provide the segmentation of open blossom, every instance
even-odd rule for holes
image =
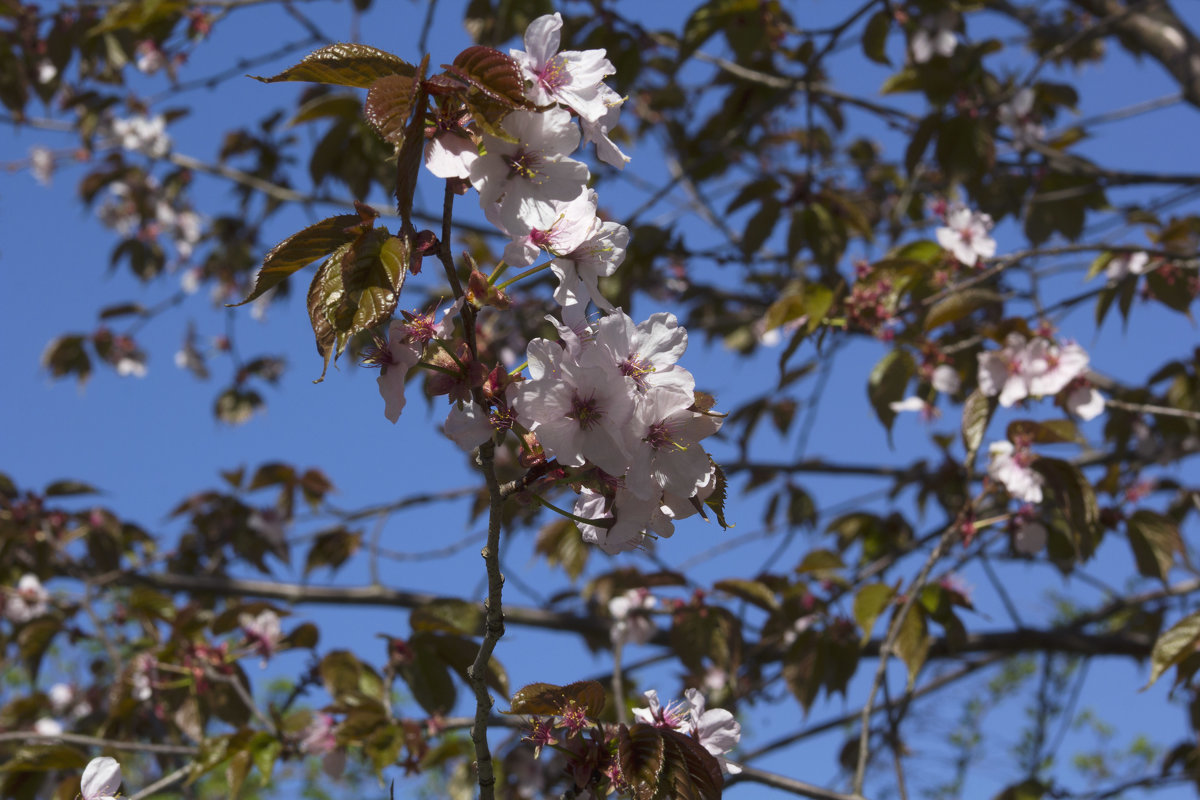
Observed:
[[[957,46],[957,38],[954,31],[955,21],[954,14],[947,12],[941,12],[923,21],[921,25],[912,35],[910,45],[913,62],[919,64],[927,63],[935,55],[946,57],[952,55]]]
[[[1150,264],[1150,258],[1147,253],[1139,251],[1137,252],[1129,252],[1113,255],[1105,267],[1105,273],[1108,281],[1118,281],[1129,275],[1141,275],[1148,271]]]
[[[740,767],[726,761],[724,755],[736,747],[740,740],[741,730],[740,725],[727,709],[713,709],[705,710],[705,698],[697,689],[691,688],[684,693],[690,708],[690,715],[692,726],[692,734],[709,753],[716,757],[723,770],[735,775],[742,771]]]
[[[585,239],[569,252],[551,262],[551,270],[560,282],[553,296],[560,305],[566,306],[570,297],[586,295],[598,307],[607,311],[613,310],[613,305],[599,292],[598,278],[612,275],[624,260],[630,237],[628,229],[620,224],[595,217]]]
[[[91,760],[85,768],[81,780],[81,794],[82,800],[115,800],[122,779],[120,764],[114,759],[110,757],[100,757]]]
[[[1104,412],[1106,405],[1105,397],[1085,380],[1077,380],[1066,394],[1063,400],[1065,408],[1069,413],[1087,421],[1094,419]]]
[[[638,644],[646,644],[658,629],[647,612],[656,607],[659,601],[645,588],[637,588],[628,591],[611,599],[608,604],[608,609],[613,621],[611,636],[614,643],[623,643],[631,641]]]
[[[486,208],[497,203],[496,214],[503,228],[508,231],[534,227],[538,221],[537,206],[555,201],[569,202],[585,192],[589,173],[586,165],[567,156],[579,146],[580,133],[567,110],[552,108],[544,112],[513,111],[503,120],[504,129],[517,140],[511,143],[484,133],[485,154],[471,164],[470,179],[480,196],[481,207]]]
[[[166,121],[162,114],[151,117],[138,115],[125,119],[117,119],[112,122],[112,131],[123,149],[144,154],[152,158],[164,158],[171,149],[171,141],[165,131]]]
[[[1026,447],[1016,448],[1010,441],[1000,441],[991,444],[989,448],[990,461],[987,474],[1002,485],[1015,498],[1027,503],[1040,503],[1043,498],[1042,487],[1045,479],[1030,466],[1037,457]]]
[[[691,373],[676,363],[687,349],[687,332],[674,315],[667,312],[655,313],[641,323],[635,324],[631,318],[618,308],[615,313],[605,316],[598,322],[592,344],[625,376],[631,379],[637,390],[643,394],[652,386],[673,387],[690,395],[694,389],[694,379]]]
[[[527,266],[533,264],[543,249],[555,257],[564,256],[573,252],[588,240],[596,220],[596,192],[588,190],[569,202],[555,201],[534,206],[526,217],[518,220],[518,229],[507,229],[507,233],[514,239],[505,248],[503,255],[504,261],[512,266]],[[492,220],[495,225],[500,220]]]
[[[981,259],[991,258],[996,252],[996,241],[988,234],[994,225],[990,215],[959,206],[948,211],[945,218],[946,226],[937,228],[936,237],[939,244],[954,255],[957,260],[968,266],[976,266]]]
[[[488,413],[475,402],[468,403],[456,403],[452,406],[442,430],[459,448],[469,453],[489,438],[494,431]]]
[[[946,394],[953,394],[957,393],[961,385],[961,380],[957,371],[953,367],[943,364],[934,368],[931,377],[931,385],[936,391]]]
[[[49,608],[49,594],[42,585],[39,579],[34,574],[27,574],[20,577],[15,591],[7,590],[4,608],[5,615],[14,623],[24,623],[46,614]]]
[[[986,396],[998,396],[1001,406],[1009,407],[1028,397],[1039,397],[1057,394],[1086,372],[1089,361],[1088,354],[1076,343],[1059,344],[1040,336],[1029,340],[1015,331],[1007,336],[1003,350],[980,353],[978,357],[978,380],[980,389]]]
[[[638,405],[633,418],[633,429],[639,440],[626,481],[630,491],[645,499],[658,499],[664,491],[690,498],[709,475],[710,457],[699,444],[700,440],[717,433],[723,421],[722,417],[690,410],[694,401],[692,394],[670,386],[654,386],[649,389]]]
[[[911,412],[917,412],[925,420],[931,420],[937,417],[939,412],[937,408],[923,399],[917,396],[910,396],[897,401],[889,403],[889,408],[896,413]]]
[[[594,122],[607,114],[604,79],[616,72],[603,49],[583,51],[559,51],[562,25],[561,13],[539,16],[529,24],[524,36],[525,51],[510,49],[510,54],[521,68],[528,83],[527,96],[536,105],[542,106],[558,102],[576,112],[583,119]]]
[[[34,732],[39,736],[44,736],[49,737],[60,736],[64,731],[64,725],[59,721],[49,717],[42,717],[37,720],[34,725]]]
[[[130,673],[131,695],[137,701],[144,702],[152,696],[157,661],[150,653],[143,653],[134,657]]]
[[[256,615],[245,613],[240,614],[238,620],[247,642],[257,654],[263,658],[263,664],[278,648],[282,638],[282,630],[279,616],[273,610],[267,609]]]
[[[407,324],[402,320],[392,320],[389,325],[386,343],[369,352],[365,364],[380,367],[381,373],[377,379],[380,395],[385,401],[385,416],[391,423],[396,423],[406,404],[405,389],[405,378],[408,371],[420,361],[423,348],[410,337]]]
[[[636,549],[643,545],[647,536],[670,537],[674,531],[673,519],[665,510],[663,503],[657,499],[643,499],[625,489],[617,489],[611,502],[602,494],[593,492],[585,488],[577,499],[573,511],[577,517],[610,521],[610,527],[578,523],[583,541],[597,546],[610,555]]]
[[[684,733],[690,733],[692,725],[692,708],[683,702],[675,701],[664,706],[660,702],[656,690],[650,689],[643,693],[648,705],[644,708],[636,707],[632,709],[632,714],[637,722]]]
[[[624,98],[606,86],[602,86],[601,98],[607,109],[604,115],[597,120],[580,119],[584,143],[594,143],[598,159],[621,170],[630,160],[611,139],[609,135],[618,124],[621,106],[625,102]]]
[[[1011,130],[1014,147],[1018,150],[1024,150],[1045,139],[1045,128],[1033,115],[1034,92],[1030,88],[1026,87],[1019,90],[1010,101],[1001,105],[998,110],[999,121]]]

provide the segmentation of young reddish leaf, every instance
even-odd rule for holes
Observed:
[[[408,266],[411,256],[411,244],[408,237],[392,237],[385,230],[375,229],[355,243],[342,261],[342,282],[344,291],[342,310],[348,312],[352,309],[349,325],[344,327],[337,323],[338,332],[350,336],[373,327],[390,318],[397,304],[399,293],[407,276]]]
[[[652,798],[657,791],[659,778],[663,768],[664,752],[664,744],[662,735],[658,728],[644,723],[637,723],[630,727],[621,726],[618,731],[618,756],[621,774],[630,785],[637,800]]]
[[[531,107],[524,94],[524,79],[520,68],[514,59],[502,52],[486,46],[474,45],[465,49],[456,56],[452,65],[442,65],[447,71],[482,92],[493,100],[511,109]]]
[[[376,80],[387,75],[413,76],[416,72],[414,66],[387,52],[361,44],[336,43],[322,48],[305,57],[301,62],[270,78],[254,76],[256,80],[266,83],[285,81],[301,81],[367,88]]]
[[[72,374],[77,374],[80,384],[85,383],[91,372],[91,361],[84,344],[84,336],[70,335],[52,340],[46,348],[41,358],[42,366],[47,369],[53,378],[60,378]]]
[[[727,480],[722,468],[714,463],[716,485],[714,491],[705,499],[704,504],[713,510],[719,525],[725,530],[732,526],[725,518],[725,504],[727,497]]]
[[[774,594],[769,587],[759,581],[736,579],[727,579],[716,582],[713,586],[715,590],[724,592],[733,596],[751,603],[768,611],[775,611],[779,606]]]
[[[240,303],[227,305],[234,307],[246,304],[257,298],[295,272],[320,258],[327,256],[341,246],[354,240],[359,233],[362,222],[359,214],[330,217],[312,225],[286,239],[267,253],[257,277],[253,291]]]
[[[1159,579],[1165,583],[1168,574],[1174,563],[1176,553],[1183,553],[1183,546],[1178,527],[1173,520],[1153,511],[1142,509],[1133,513],[1129,518],[1126,525],[1128,538],[1135,557],[1139,573],[1145,576]]]
[[[1151,654],[1152,669],[1150,677],[1143,690],[1154,684],[1164,671],[1181,662],[1195,651],[1197,645],[1200,641],[1200,611],[1195,611],[1182,619],[1157,638]]]
[[[341,300],[343,295],[341,261],[351,247],[349,241],[336,250],[319,268],[311,284],[307,297],[307,306],[318,352],[323,358],[323,368],[320,377],[314,382],[318,383],[323,380],[331,357],[340,352],[345,340],[340,336],[329,315]]]
[[[417,89],[413,106],[414,110],[404,133],[403,143],[398,154],[397,165],[395,194],[397,202],[397,210],[401,218],[401,234],[410,236],[416,232],[411,220],[413,204],[418,178],[423,161],[424,145],[424,128],[428,95],[422,84],[428,63],[428,55],[421,62],[416,81]]]
[[[371,84],[364,106],[363,112],[366,119],[385,141],[398,146],[403,143],[410,113],[413,109],[414,99],[417,94],[418,83],[413,76],[389,75],[378,79]]]
[[[659,781],[659,797],[693,800],[720,800],[724,783],[719,762],[694,738],[670,729],[662,729],[660,733],[664,743],[663,769]]]

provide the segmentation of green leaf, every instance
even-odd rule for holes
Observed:
[[[1028,779],[1019,784],[1007,787],[992,800],[1042,800],[1049,787],[1035,779]]]
[[[740,245],[743,254],[748,257],[757,253],[776,226],[782,210],[782,203],[773,197],[765,197],[756,213],[750,217],[743,233]]]
[[[924,328],[927,332],[939,326],[960,320],[977,310],[1003,301],[1003,296],[993,291],[985,289],[970,288],[954,292],[931,306],[925,317]]]
[[[459,635],[424,632],[420,632],[413,635],[409,641],[410,647],[429,647],[448,665],[456,672],[465,683],[470,683],[469,670],[472,666],[479,650],[479,645],[474,639]],[[509,691],[507,674],[498,659],[492,656],[488,662],[485,679],[489,685],[506,696]]]
[[[403,143],[408,120],[413,107],[418,87],[414,77],[395,75],[387,75],[371,83],[363,109],[364,117],[385,141],[398,146]]]
[[[906,351],[897,349],[889,352],[874,367],[868,379],[868,396],[871,404],[881,422],[889,432],[897,414],[888,404],[898,401],[902,398],[910,380],[917,373],[917,366],[912,356]]]
[[[886,53],[886,42],[887,36],[890,31],[893,15],[886,10],[880,10],[870,17],[865,27],[862,40],[862,47],[864,55],[873,62],[885,65],[891,65]]]
[[[361,44],[338,43],[324,47],[308,55],[299,63],[270,78],[254,76],[256,80],[266,83],[285,81],[301,81],[367,88],[378,79],[390,75],[413,77],[416,67],[389,53]]]
[[[534,553],[544,556],[549,566],[561,566],[573,583],[583,572],[592,549],[582,539],[578,528],[572,520],[561,518],[547,524],[538,533]]]
[[[91,372],[91,360],[84,345],[84,336],[69,335],[54,339],[47,346],[41,358],[42,366],[47,369],[53,378],[61,378],[73,374],[77,375],[80,384],[85,383]]]
[[[684,25],[682,41],[679,53],[680,60],[685,60],[717,32],[725,31],[733,20],[745,16],[756,17],[759,9],[759,0],[709,0],[694,11]]]
[[[502,713],[513,714],[560,716],[572,706],[583,709],[587,717],[594,718],[598,717],[606,704],[606,697],[603,685],[595,681],[581,681],[564,686],[542,683],[530,684],[518,690],[513,696],[510,710]]]
[[[795,570],[799,573],[823,573],[844,568],[845,564],[838,554],[826,549],[817,549],[806,554]]]
[[[727,496],[727,479],[720,466],[712,462],[715,470],[715,477],[716,485],[714,491],[705,499],[704,504],[714,512],[717,522],[724,530],[733,526],[725,519],[725,504]]]
[[[930,240],[917,240],[903,246],[888,257],[892,260],[909,261],[916,261],[929,266],[936,264],[943,259],[945,251],[937,242]]]
[[[62,622],[55,616],[42,616],[27,623],[21,628],[16,638],[20,658],[32,680],[36,681],[42,659],[55,637],[62,629]]]
[[[1068,419],[1053,419],[1040,422],[1028,420],[1014,420],[1007,426],[1006,437],[1013,442],[1023,438],[1035,443],[1073,443],[1083,441],[1074,422]]]
[[[1150,510],[1140,509],[1130,516],[1126,524],[1127,533],[1135,558],[1139,573],[1147,577],[1156,578],[1165,583],[1169,572],[1174,565],[1176,553],[1183,553],[1183,544],[1178,527],[1174,521],[1169,518]]]
[[[964,401],[961,429],[962,441],[967,454],[965,463],[970,464],[973,460],[981,445],[983,438],[992,416],[997,406],[997,398],[985,396],[980,390],[976,389]]]
[[[45,489],[43,494],[48,497],[76,496],[83,495],[98,494],[99,490],[89,484],[73,480],[60,480],[49,484]]]
[[[410,626],[414,632],[425,631],[443,631],[469,636],[482,635],[484,620],[482,608],[479,604],[457,599],[441,599],[420,605],[410,615]]]
[[[427,713],[432,715],[445,714],[453,708],[457,695],[457,691],[447,666],[431,646],[413,646],[411,659],[399,665],[397,672],[407,683],[415,699]],[[415,639],[410,641],[410,645],[417,644]]]
[[[919,603],[914,603],[905,616],[894,644],[896,654],[903,660],[908,669],[908,685],[910,689],[914,684],[916,676],[926,660],[931,642],[924,610]]]
[[[1041,457],[1032,462],[1031,468],[1045,478],[1045,488],[1052,492],[1056,502],[1047,502],[1048,507],[1060,509],[1069,523],[1069,531],[1078,557],[1083,560],[1090,558],[1098,542],[1099,529],[1099,510],[1092,485],[1074,464],[1061,460]]]
[[[241,303],[227,305],[234,307],[246,304],[256,299],[298,270],[352,242],[362,231],[363,219],[357,214],[330,217],[312,225],[286,239],[267,253],[256,279],[254,289]]]
[[[782,675],[789,689],[807,713],[820,691],[824,667],[818,632],[810,629],[801,632],[788,648],[783,658]]]
[[[733,579],[727,579],[716,582],[713,586],[714,590],[721,591],[753,604],[768,611],[776,610],[779,606],[774,593],[766,584],[755,580]]]
[[[252,765],[251,753],[246,750],[240,750],[231,757],[226,767],[226,780],[228,787],[226,796],[234,800],[240,796],[243,785]]]
[[[312,571],[321,567],[327,567],[335,573],[362,545],[362,533],[349,531],[344,528],[338,528],[317,534],[307,554],[303,573],[306,578]]]
[[[513,58],[496,49],[479,45],[475,45],[465,49],[456,56],[452,65],[442,65],[447,71],[482,92],[492,100],[513,109],[531,107],[525,98],[524,81],[521,69]]]
[[[865,644],[870,638],[876,621],[880,615],[890,604],[895,595],[895,589],[885,584],[879,583],[866,585],[859,590],[855,596],[853,607],[854,618],[863,632],[861,643]]]
[[[1164,671],[1186,659],[1200,643],[1200,610],[1186,616],[1157,638],[1151,654],[1151,675],[1143,690],[1154,684]]]

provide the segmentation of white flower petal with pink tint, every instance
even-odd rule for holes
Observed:
[[[629,156],[625,155],[609,137],[610,132],[616,127],[619,120],[621,106],[626,100],[606,86],[602,86],[601,97],[607,107],[606,113],[597,120],[580,119],[584,143],[593,142],[598,158],[603,162],[622,170],[630,160]]]
[[[596,218],[586,239],[570,253],[551,262],[551,269],[560,282],[553,296],[560,305],[566,305],[570,296],[587,296],[600,308],[606,311],[614,310],[612,304],[603,296],[598,287],[598,278],[612,275],[624,260],[630,237],[628,228],[615,222],[606,222]]]
[[[630,590],[611,599],[608,604],[608,609],[613,621],[611,636],[613,642],[623,644],[629,642],[645,645],[658,629],[647,612],[656,607],[659,601],[644,588]]]
[[[13,622],[19,624],[28,622],[47,613],[49,609],[49,595],[35,574],[25,574],[19,580],[15,590],[5,590],[6,601],[3,607],[5,615]]]
[[[569,107],[585,120],[596,121],[608,111],[602,91],[606,88],[601,81],[615,72],[603,49],[558,52],[562,25],[562,17],[558,12],[533,19],[524,36],[525,51],[510,49],[510,55],[517,61],[530,85],[527,91],[528,98],[537,105],[542,106],[557,102]]]
[[[976,213],[965,207],[956,207],[946,213],[946,226],[937,228],[936,237],[939,244],[954,255],[957,260],[968,266],[976,266],[980,259],[989,258],[995,255],[997,245],[994,239],[989,236],[989,232],[993,226],[992,218],[988,214]]]
[[[731,774],[737,774],[742,771],[740,767],[725,760],[724,755],[736,747],[740,740],[741,730],[740,725],[729,711],[724,709],[713,709],[705,710],[705,701],[703,695],[696,688],[690,688],[684,693],[689,705],[693,730],[692,734],[709,753],[716,757],[722,768]]]
[[[667,312],[657,312],[643,322],[635,325],[629,316],[619,309],[614,313],[604,317],[597,323],[594,344],[605,352],[608,360],[633,381],[638,390],[644,393],[650,386],[672,386],[688,394],[694,390],[694,379],[690,372],[675,364],[687,349],[687,332],[674,315]]]
[[[85,768],[81,780],[81,794],[82,800],[114,800],[122,781],[120,764],[114,759],[110,757],[100,757],[91,760]]]
[[[568,255],[586,242],[596,221],[596,193],[589,189],[570,202],[555,201],[537,205],[531,213],[532,217],[519,220],[522,225],[517,229],[508,229],[507,233],[514,238],[506,247],[503,254],[504,261],[512,266],[529,266],[536,261],[540,251],[544,250],[556,257]]]
[[[1086,421],[1094,419],[1104,412],[1106,401],[1103,395],[1091,385],[1080,385],[1071,390],[1065,398],[1065,405],[1068,412]]]
[[[424,162],[427,169],[436,176],[444,179],[457,178],[466,179],[470,177],[471,166],[478,157],[477,148],[470,138],[450,132],[445,132],[430,140],[425,147]]]
[[[490,438],[493,432],[489,416],[477,403],[472,402],[466,405],[459,403],[452,406],[443,428],[444,433],[462,450],[469,453]]]
[[[1042,476],[1030,467],[1034,456],[1027,450],[1017,450],[1009,441],[999,441],[990,445],[989,454],[991,458],[988,468],[988,475],[1004,486],[1011,496],[1026,503],[1040,503],[1043,498],[1042,486],[1044,482]]]
[[[673,522],[663,511],[658,500],[643,500],[625,489],[618,489],[610,506],[607,498],[584,488],[576,502],[573,511],[574,515],[587,519],[610,519],[614,522],[608,527],[578,523],[582,538],[588,544],[594,544],[610,555],[643,547],[646,537],[670,537],[674,531]]]
[[[409,340],[407,324],[402,320],[393,320],[389,323],[386,362],[381,367],[381,373],[377,380],[380,394],[385,401],[385,416],[391,423],[396,423],[406,403],[405,390],[405,377],[409,369],[417,364],[421,356],[421,349]]]
[[[1138,251],[1113,255],[1105,268],[1106,276],[1109,281],[1117,281],[1131,274],[1136,275],[1144,274],[1148,270],[1150,261],[1147,253]]]
[[[958,373],[953,367],[944,364],[936,367],[933,371],[931,377],[931,385],[936,391],[946,394],[954,394],[958,392],[961,385],[961,380]]]

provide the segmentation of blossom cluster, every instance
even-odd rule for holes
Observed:
[[[526,99],[535,110],[512,110],[501,123],[511,141],[481,130],[461,110],[442,108],[425,150],[425,166],[437,177],[466,182],[477,191],[484,216],[509,238],[500,268],[486,281],[479,272],[472,279],[473,298],[500,298],[505,284],[492,284],[509,267],[525,268],[547,259],[514,279],[548,268],[558,280],[554,296],[561,313],[548,319],[559,332],[555,340],[537,338],[527,344],[528,376],[478,364],[468,346],[451,340],[458,305],[445,310],[438,322],[432,313],[407,315],[390,323],[387,338],[368,354],[367,363],[382,367],[379,384],[387,418],[395,423],[403,408],[405,375],[418,364],[432,370],[426,387],[455,401],[445,426],[445,433],[466,451],[514,428],[523,441],[528,467],[540,462],[551,476],[573,485],[579,494],[573,510],[584,538],[611,553],[638,547],[648,535],[671,536],[675,520],[694,514],[717,485],[716,467],[698,442],[718,431],[722,420],[696,392],[694,376],[677,363],[687,347],[687,333],[672,314],[659,312],[638,323],[602,295],[598,282],[621,266],[630,239],[627,228],[601,218],[587,165],[571,156],[583,141],[594,143],[599,160],[620,168],[629,160],[608,136],[617,123],[623,99],[603,81],[615,71],[602,50],[559,51],[562,18],[556,13],[534,19],[524,37],[525,50],[510,51],[525,80]],[[589,318],[589,304],[602,314]]]
[[[741,773],[741,767],[727,761],[724,756],[734,748],[740,740],[741,726],[728,710],[715,708],[706,710],[704,695],[694,687],[685,691],[686,702],[662,705],[655,690],[644,691],[648,707],[633,709],[634,718],[639,722],[673,730],[694,737],[711,754],[716,757],[723,770],[733,774]]]

